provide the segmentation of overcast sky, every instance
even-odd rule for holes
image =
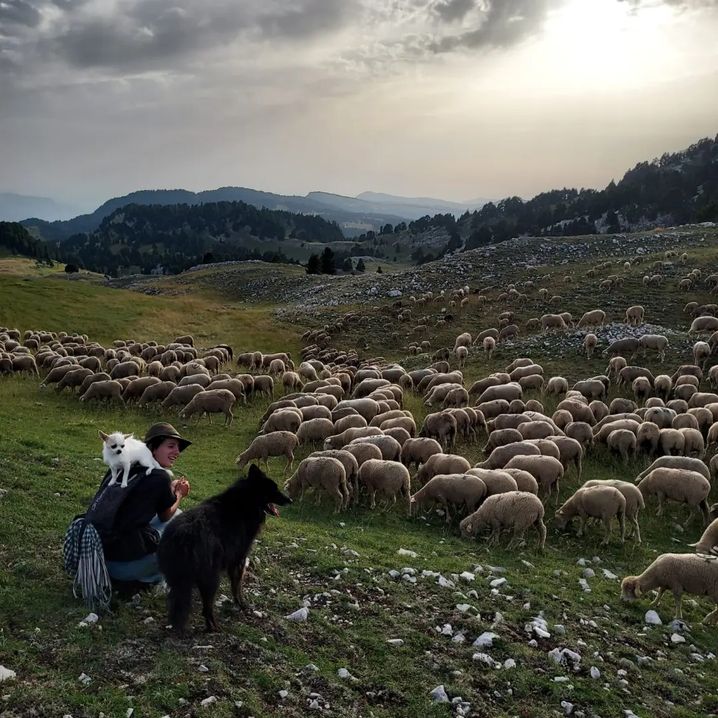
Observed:
[[[365,190],[462,200],[478,197],[531,196],[543,190],[566,186],[603,187],[634,164],[718,133],[718,0],[0,0],[0,190],[45,196],[89,208],[110,197],[145,188],[207,189],[230,184],[299,195],[315,189],[353,195]]]

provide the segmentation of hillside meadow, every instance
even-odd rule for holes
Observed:
[[[538,552],[531,532],[522,548],[488,547],[484,538],[467,542],[437,514],[408,518],[405,504],[374,512],[362,506],[335,515],[328,500],[316,506],[311,495],[282,511],[280,519],[270,518],[254,550],[247,595],[255,612],[245,617],[223,601],[218,613],[223,632],[206,635],[196,606],[189,637],[180,639],[166,629],[164,596],[157,591],[114,604],[95,626],[78,627],[87,612],[61,571],[61,545],[66,525],[90,500],[103,473],[97,430],[142,433],[159,419],[171,420],[193,443],[175,466],[193,482],[187,506],[219,491],[238,476],[233,460],[252,440],[268,401],[256,398],[236,409],[233,427],[183,421],[156,411],[82,406],[75,397],[39,387],[38,378],[13,376],[0,379],[0,548],[0,663],[17,676],[0,684],[2,716],[150,716],[407,716],[614,716],[618,715],[700,717],[718,713],[717,629],[699,623],[711,607],[707,599],[684,599],[685,625],[670,625],[674,609],[669,595],[657,609],[664,625],[645,625],[648,597],[631,605],[620,600],[620,578],[643,570],[660,552],[687,551],[702,531],[696,519],[683,530],[688,510],[671,504],[662,518],[655,517],[653,503],[641,517],[643,544],[613,540],[604,548],[598,526],[577,539],[574,529],[558,532],[551,524],[554,504],[546,505],[548,536],[545,552]],[[96,282],[39,276],[28,271],[0,275],[0,325],[81,332],[104,344],[118,338],[166,341],[189,331],[201,347],[228,342],[239,352],[247,349],[300,351],[302,330],[326,321],[328,310],[305,316],[306,323],[277,321],[271,301],[252,305],[212,289],[212,280],[171,282],[157,295],[107,288]],[[502,348],[490,362],[473,352],[465,373],[466,385],[526,354],[541,360],[547,376],[562,374],[573,380],[605,370],[605,358],[585,359],[551,339],[519,348]],[[402,345],[394,342],[382,308],[355,306],[370,317],[366,330],[354,328],[337,338],[339,347],[365,340],[375,351],[410,368],[428,363],[428,357],[407,357]],[[644,458],[625,464],[596,447],[584,463],[583,479],[631,478],[648,463]],[[435,347],[447,342],[466,324],[486,325],[495,307],[477,309],[452,327],[438,326]],[[646,363],[656,374],[688,361],[684,340],[677,336],[664,368],[650,357]],[[686,329],[677,304],[687,299],[669,290],[665,322]],[[581,656],[578,664],[558,665],[548,655],[554,648],[568,648]],[[473,462],[481,460],[482,435],[477,442],[459,442],[456,450]],[[642,286],[630,283],[609,301],[624,308]],[[560,486],[563,501],[580,485],[572,469]],[[405,401],[419,423],[427,411],[418,395]],[[304,604],[309,605],[309,620],[297,624],[284,618]],[[432,702],[430,691],[442,684],[454,705]],[[578,305],[602,302],[583,286],[576,294]],[[485,632],[496,633],[492,646],[472,647],[472,641]],[[269,473],[281,484],[283,461],[272,459]],[[533,629],[543,617],[548,638]],[[297,461],[311,452],[306,446],[297,453]],[[706,267],[716,258],[700,257]]]

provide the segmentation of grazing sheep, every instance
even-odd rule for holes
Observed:
[[[397,439],[385,434],[361,437],[356,438],[349,442],[349,446],[353,444],[362,443],[369,443],[378,447],[381,451],[383,459],[393,461],[399,461],[401,454],[401,445]]]
[[[651,384],[648,378],[644,377],[638,377],[632,381],[632,391],[638,404],[644,404],[647,399],[651,396],[652,390]]]
[[[453,474],[457,473],[464,474],[471,468],[470,464],[467,459],[459,455],[442,453],[432,455],[419,467],[415,479],[421,486],[434,476],[440,474]]]
[[[577,325],[577,328],[600,326],[603,326],[606,320],[606,313],[602,310],[598,309],[594,309],[583,314]]]
[[[626,501],[625,510],[625,516],[631,523],[631,536],[634,537],[637,543],[641,544],[640,528],[638,520],[640,510],[645,508],[643,496],[638,488],[629,482],[613,479],[615,480],[591,480],[584,483],[582,488],[589,488],[597,486],[610,486],[620,491]]]
[[[524,470],[515,468],[505,468],[500,470],[503,473],[510,475],[516,483],[518,491],[530,492],[537,496],[539,489],[538,483],[536,480],[530,473]]]
[[[375,436],[380,436],[384,433],[377,427],[371,427],[348,428],[340,434],[327,437],[324,441],[324,449],[339,449],[343,448],[347,445],[354,439],[362,437]]]
[[[321,498],[321,492],[325,492],[335,500],[335,514],[348,505],[350,497],[348,488],[345,468],[341,461],[329,456],[311,456],[304,459],[299,465],[296,471],[284,484],[284,490],[291,499],[302,498],[306,488],[314,488],[317,504]]]
[[[557,410],[565,410],[569,412],[573,418],[574,421],[581,421],[593,426],[597,423],[592,411],[586,404],[574,399],[568,399],[568,398],[561,401],[557,406]]]
[[[716,608],[707,614],[702,622],[706,624],[718,623],[718,559],[700,554],[675,554],[667,553],[659,556],[639,576],[626,576],[621,583],[622,600],[635,600],[648,591],[658,589],[657,596],[650,605],[658,605],[665,591],[672,591],[675,603],[675,618],[682,620],[682,594],[687,593],[700,596],[707,596],[716,603]]]
[[[370,422],[375,416],[381,412],[378,402],[373,399],[367,398],[363,398],[359,399],[347,399],[339,401],[335,408],[335,411],[344,408],[352,408],[368,422]]]
[[[566,394],[568,391],[568,381],[563,377],[556,376],[549,378],[549,379],[546,385],[545,394],[554,395],[560,396]]]
[[[160,384],[161,382],[160,378],[149,376],[144,376],[131,381],[125,389],[123,393],[123,399],[127,403],[133,400],[139,400],[147,388],[153,385]]]
[[[634,305],[625,310],[625,323],[632,326],[639,326],[644,320],[645,310],[643,306],[639,305]]]
[[[64,374],[64,375],[57,384],[56,389],[58,393],[62,392],[68,386],[73,394],[76,388],[80,387],[85,379],[93,375],[93,373],[90,369],[79,367],[81,368],[74,368]]]
[[[402,463],[409,468],[414,464],[418,467],[429,459],[432,455],[443,453],[441,445],[434,439],[423,437],[411,438],[402,444],[401,459]]]
[[[583,347],[586,353],[587,359],[591,359],[594,351],[598,344],[598,337],[592,333],[588,333],[584,338]]]
[[[625,463],[636,454],[636,434],[629,429],[616,429],[609,434],[606,440],[606,444],[611,451],[620,455]]]
[[[370,459],[361,464],[359,471],[359,484],[365,488],[370,498],[370,508],[374,509],[376,505],[376,495],[384,496],[387,500],[392,499],[395,505],[397,495],[405,496],[407,500],[407,511],[411,516],[410,491],[410,477],[408,469],[402,464],[398,462],[379,459]]]
[[[684,456],[694,456],[700,459],[702,459],[705,453],[705,445],[703,437],[699,430],[695,428],[681,428],[678,429],[684,438],[684,448],[683,452]]]
[[[589,423],[578,421],[573,421],[562,428],[567,437],[574,439],[579,442],[584,449],[585,450],[592,445],[594,440],[592,428]]]
[[[621,542],[625,542],[625,526],[626,500],[621,492],[615,487],[599,484],[587,488],[583,487],[577,490],[555,513],[556,527],[563,530],[573,517],[579,516],[579,528],[576,536],[583,536],[586,521],[590,518],[598,518],[604,523],[605,535],[601,545],[607,545],[610,539],[612,518],[617,517],[621,531]]]
[[[295,434],[287,431],[275,431],[270,433],[258,436],[254,439],[246,450],[237,456],[236,461],[237,465],[240,470],[250,461],[254,460],[263,461],[268,469],[268,457],[273,456],[284,456],[288,459],[284,471],[285,476],[292,466],[294,461],[294,451],[298,445],[298,440]]]
[[[159,382],[148,386],[143,392],[138,401],[138,406],[143,407],[152,402],[164,400],[177,385],[171,381],[161,381]]]
[[[495,349],[496,343],[496,339],[491,336],[485,336],[482,341],[482,347],[486,356],[487,360],[491,360],[492,355]]]
[[[708,524],[709,516],[707,500],[711,486],[709,481],[700,473],[691,470],[670,468],[656,468],[649,472],[639,484],[639,488],[645,499],[655,494],[658,501],[657,516],[663,515],[663,500],[668,500],[686,504],[696,509],[702,516],[704,524]],[[688,519],[687,523],[692,519],[692,512]]]
[[[178,386],[184,386],[192,384],[198,384],[204,388],[208,387],[212,380],[209,374],[199,373],[191,374],[185,376],[179,381]]]
[[[355,455],[345,448],[340,450],[330,450],[313,452],[310,457],[330,457],[339,460],[343,465],[345,472],[347,486],[350,492],[349,501],[344,505],[348,505],[353,497],[355,503],[358,499],[358,477],[359,463]],[[368,457],[370,458],[380,458],[379,454]]]
[[[206,414],[211,425],[212,421],[211,417],[212,413],[223,413],[225,416],[225,425],[231,426],[233,419],[232,407],[235,403],[236,399],[233,393],[227,389],[210,389],[197,393],[183,409],[179,414],[181,418],[189,418],[195,413],[199,414],[198,421]]]
[[[484,461],[476,464],[476,468],[493,469],[498,468],[500,469],[507,465],[510,460],[517,456],[540,456],[541,452],[540,448],[529,441],[522,440],[498,447],[492,450],[488,458]]]
[[[679,430],[668,428],[660,429],[659,442],[659,446],[663,454],[672,455],[683,455],[685,447],[685,437]]]
[[[639,347],[638,339],[631,337],[619,339],[612,342],[602,354],[604,356],[608,356],[612,357],[625,355],[632,359],[638,351]]]
[[[573,390],[578,392],[588,400],[601,399],[606,396],[607,390],[606,385],[601,381],[597,379],[589,379],[576,382],[573,387]]]
[[[421,429],[419,433],[420,437],[434,438],[441,444],[444,449],[450,448],[454,444],[458,430],[457,420],[452,414],[445,412],[439,412],[426,415]]]
[[[265,422],[261,425],[260,432],[266,434],[275,431],[289,431],[296,434],[303,421],[301,410],[295,407],[286,407],[278,409],[269,415]]]
[[[715,518],[708,526],[703,533],[699,541],[693,544],[689,544],[689,546],[694,547],[697,554],[709,554],[718,555],[718,518]]]
[[[568,328],[562,316],[558,314],[545,314],[540,318],[542,330],[545,333],[551,330],[562,331],[566,331]]]
[[[484,455],[489,455],[495,448],[523,440],[523,436],[517,429],[511,428],[504,429],[494,429],[489,435],[487,443],[481,450]],[[525,423],[529,422],[521,422]]]
[[[647,421],[640,424],[636,432],[636,450],[646,454],[650,456],[656,453],[660,442],[660,428],[653,422]]]
[[[463,369],[466,363],[469,354],[468,349],[464,346],[460,346],[455,349],[455,353],[458,361],[458,365],[459,369]]]
[[[334,424],[330,419],[324,418],[316,418],[312,419],[308,419],[302,422],[296,432],[299,444],[323,442],[334,433]]]
[[[581,443],[575,439],[567,436],[550,435],[547,438],[555,444],[559,450],[559,459],[566,473],[570,465],[574,464],[577,471],[577,477],[580,482],[582,471],[582,462],[584,454],[584,449]]]
[[[638,341],[644,357],[649,349],[656,352],[660,361],[663,362],[665,358],[665,351],[670,346],[667,337],[662,335],[646,334],[641,336]]]
[[[354,456],[359,466],[369,459],[382,459],[383,457],[381,449],[373,444],[365,443],[359,443],[346,445],[343,451],[346,451]],[[324,450],[327,451],[335,451],[333,450]]]
[[[556,504],[558,504],[559,488],[559,484],[564,472],[563,464],[557,458],[550,456],[546,456],[516,455],[505,466],[505,468],[517,468],[527,471],[534,476],[538,483],[540,488],[540,492],[544,499],[548,499],[554,491],[556,495]]]
[[[477,468],[467,470],[467,474],[476,476],[484,482],[487,490],[487,495],[492,495],[509,491],[518,490],[518,484],[511,474],[502,470],[493,470]]]
[[[92,383],[80,398],[80,402],[86,402],[92,400],[105,400],[109,401],[115,399],[124,404],[122,397],[123,388],[121,382],[114,380],[100,381]]]
[[[458,509],[463,508],[466,513],[473,513],[487,494],[487,487],[481,479],[469,474],[437,474],[432,478],[410,498],[410,506],[420,507],[426,504],[440,504],[445,513],[446,523],[450,523],[451,519],[450,505]]]
[[[688,331],[689,336],[701,332],[714,332],[718,330],[718,318],[711,316],[699,316],[693,320]]]
[[[641,483],[639,482],[652,471],[657,468],[662,468],[685,469],[699,473],[710,481],[711,477],[709,469],[704,462],[699,459],[689,457],[677,456],[663,456],[658,458],[647,468],[636,477],[636,483]]]
[[[522,540],[525,532],[528,528],[533,526],[537,530],[539,541],[539,549],[544,550],[546,535],[546,528],[543,521],[544,513],[544,508],[538,497],[531,493],[520,491],[513,491],[505,493],[496,494],[487,498],[479,509],[461,521],[460,528],[462,537],[468,538],[474,536],[485,527],[491,527],[489,544],[497,543],[502,530],[509,530],[514,534],[507,548],[511,548]]]

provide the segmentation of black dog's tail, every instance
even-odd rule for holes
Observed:
[[[182,582],[174,585],[170,587],[167,597],[168,615],[169,621],[175,630],[181,633],[185,631],[191,610],[192,598],[192,583],[186,583]]]

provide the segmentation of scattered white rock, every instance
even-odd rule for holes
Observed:
[[[345,667],[338,669],[337,674],[339,678],[346,680],[352,680],[355,678],[354,677]]]
[[[478,662],[483,663],[493,668],[496,664],[496,661],[492,657],[485,653],[481,652],[473,653],[472,660]]]
[[[583,569],[582,573],[583,577],[587,579],[595,577],[595,571],[591,568],[588,567]]]
[[[455,588],[455,584],[452,580],[446,579],[443,575],[439,575],[437,582],[439,586],[447,588]]]
[[[490,581],[490,584],[489,584],[491,588],[498,588],[502,586],[507,583],[507,579],[504,577],[500,577],[502,578],[497,578]]]
[[[289,692],[287,690],[283,689],[278,692],[280,699],[284,700],[289,694]]]
[[[90,676],[83,672],[78,678],[79,682],[86,686],[90,684],[92,680]]]
[[[285,619],[295,622],[302,622],[307,621],[309,612],[309,608],[305,606],[286,616],[285,615]]]
[[[402,548],[401,548],[396,552],[400,555],[403,556],[407,556],[412,558],[416,558],[419,556],[416,552]]]
[[[578,581],[579,585],[584,592],[591,592],[591,589],[586,579],[581,577]]]
[[[8,680],[12,680],[16,678],[16,672],[7,668],[0,664],[0,682]]]
[[[471,644],[475,647],[480,648],[488,648],[492,647],[494,639],[499,638],[498,634],[491,632],[484,632]]]
[[[600,670],[597,667],[593,666],[590,669],[590,675],[592,679],[596,679],[600,678],[601,674]]]
[[[471,572],[467,571],[465,571],[460,574],[460,578],[465,581],[467,582],[471,582],[475,581],[475,574]]]
[[[662,625],[662,621],[658,613],[654,610],[648,610],[645,615],[644,618],[645,623],[651,625]]]
[[[618,578],[618,576],[614,573],[607,569],[602,569],[602,572],[605,578],[612,580],[614,580]]]
[[[573,713],[574,709],[574,704],[568,701],[564,700],[562,700],[560,704],[562,708],[564,711],[565,715],[570,715]]]
[[[673,644],[685,643],[686,641],[685,637],[677,633],[673,633],[672,635],[671,633],[670,639]]]
[[[218,700],[216,696],[209,696],[201,701],[200,704],[203,707],[207,707],[217,702],[217,700]]]
[[[446,703],[450,702],[450,701],[443,684],[442,684],[431,690],[430,694],[434,702],[442,703]]]
[[[78,627],[86,627],[93,624],[97,623],[99,621],[99,617],[96,613],[92,612],[79,622]]]
[[[510,669],[515,668],[517,664],[515,660],[511,658],[509,658],[504,661],[503,665],[504,669]]]
[[[551,634],[548,630],[548,625],[546,619],[541,615],[534,617],[530,623],[525,624],[524,629],[529,635],[534,635],[540,638],[550,638]]]
[[[581,655],[578,653],[567,648],[555,648],[548,652],[548,657],[557,664],[572,668],[577,669],[581,660]]]
[[[392,639],[388,639],[387,642],[390,645],[398,647],[404,645],[404,640],[399,638],[396,638]]]

